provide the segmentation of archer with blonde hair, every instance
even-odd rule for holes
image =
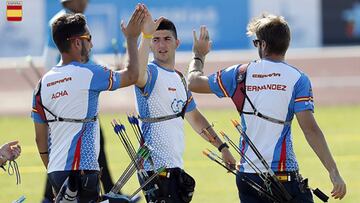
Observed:
[[[313,115],[314,109],[313,94],[310,80],[306,74],[285,62],[285,55],[290,43],[290,29],[284,17],[268,14],[264,14],[250,21],[247,28],[247,35],[255,37],[253,44],[258,51],[260,59],[252,61],[246,64],[236,64],[208,76],[203,76],[203,69],[206,55],[210,50],[210,38],[206,27],[202,27],[198,39],[194,30],[194,40],[193,49],[194,57],[190,64],[188,77],[189,89],[194,92],[201,93],[212,93],[220,97],[230,97],[234,103],[241,118],[241,124],[235,124],[241,135],[239,148],[242,156],[237,174],[237,185],[241,202],[280,202],[313,202],[312,194],[305,180],[301,176],[293,148],[291,128],[291,122],[295,116],[305,136],[307,141],[329,173],[330,179],[333,185],[332,196],[336,199],[342,199],[346,193],[346,186],[338,170],[324,136]],[[245,180],[250,180],[265,188],[263,193],[268,193],[266,197],[261,195]],[[270,185],[267,179],[270,173],[275,176]],[[244,159],[245,155],[248,159]]]

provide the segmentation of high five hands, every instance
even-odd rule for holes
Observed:
[[[196,57],[200,57],[203,59],[210,51],[212,45],[212,41],[210,39],[209,33],[206,27],[204,25],[200,27],[200,34],[198,39],[195,29],[194,31],[193,29],[193,46],[192,50],[194,54]]]

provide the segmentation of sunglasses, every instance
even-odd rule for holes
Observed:
[[[254,39],[256,40],[253,40],[253,45],[256,47],[258,47],[261,42],[262,41],[258,39]]]
[[[67,40],[80,39],[85,39],[89,41],[89,43],[92,39],[92,36],[90,34],[86,34],[84,35],[71,37],[67,38]]]

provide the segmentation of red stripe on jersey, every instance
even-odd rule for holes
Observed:
[[[299,97],[295,99],[295,102],[308,101],[313,101],[313,97]]]
[[[284,138],[282,142],[281,151],[279,163],[278,167],[278,171],[284,171],[286,168],[286,136],[284,136]]]
[[[82,137],[85,130],[85,128],[83,128],[80,134],[80,136],[77,142],[75,151],[74,158],[72,165],[72,170],[78,170],[79,168],[80,162],[81,156],[80,158],[81,150]]]
[[[47,120],[46,117],[44,110],[41,104],[41,98],[40,94],[39,94],[35,96],[35,107],[33,111],[39,114],[42,120],[45,121]],[[37,111],[34,111],[35,110]]]
[[[229,96],[225,88],[224,87],[223,83],[222,82],[221,75],[221,71],[222,70],[218,71],[217,76],[217,81],[221,90],[226,97],[230,97]]]
[[[110,69],[109,83],[108,90],[111,90],[113,85],[113,76],[112,78],[113,74],[111,70]]]

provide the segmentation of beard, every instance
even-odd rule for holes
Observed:
[[[85,48],[85,44],[84,41],[81,41],[82,45],[81,54],[80,52],[82,60],[83,63],[87,63],[89,60],[90,51],[89,51]]]

